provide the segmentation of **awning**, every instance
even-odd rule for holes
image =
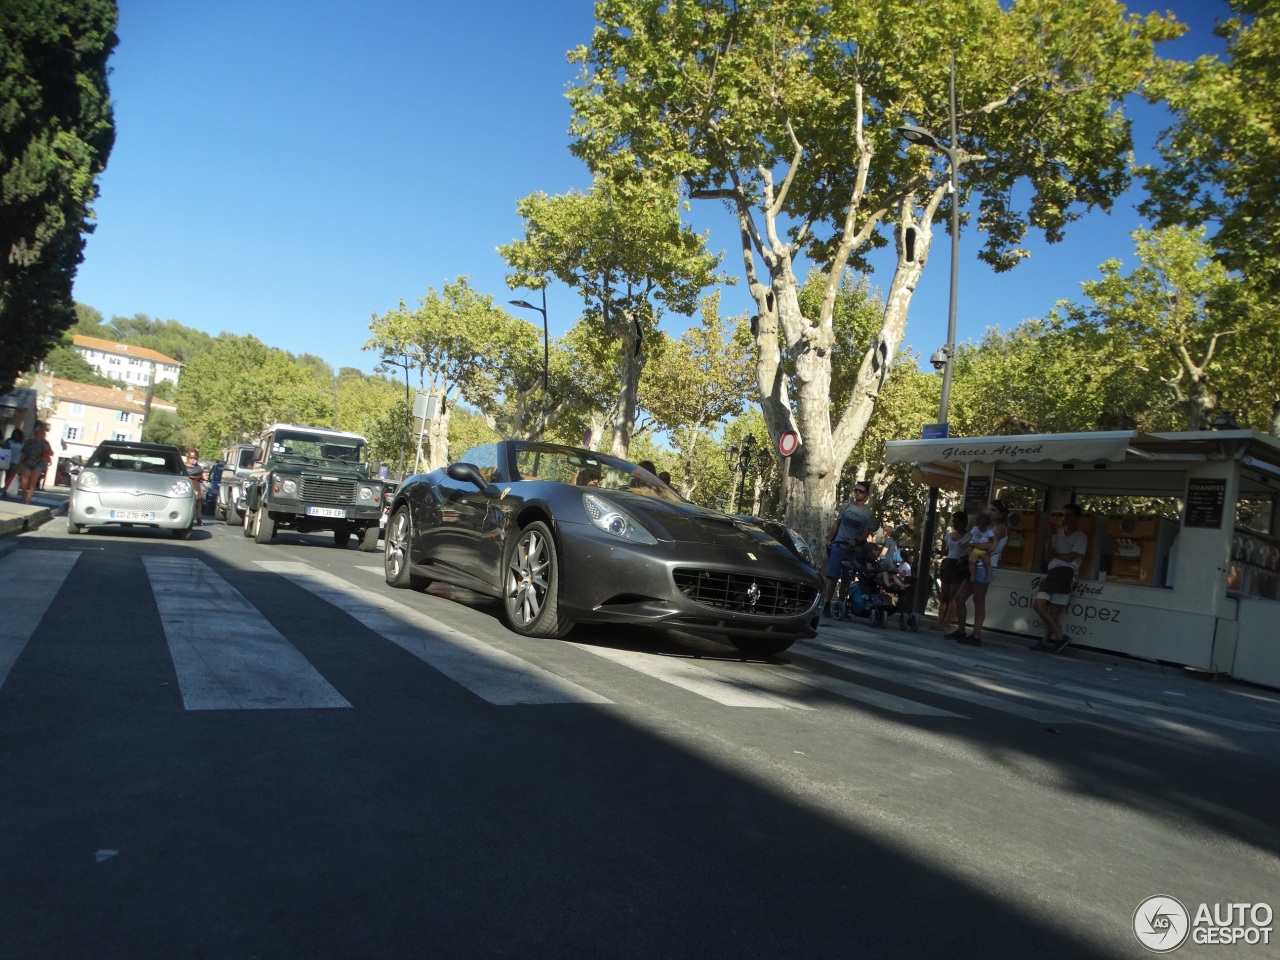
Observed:
[[[1048,461],[1065,462],[1122,462],[1130,445],[1137,435],[1137,431],[1112,431],[1095,433],[967,438],[952,438],[892,441],[886,443],[884,461],[889,464],[902,463],[930,464],[936,467],[951,464],[982,463],[1028,463]]]

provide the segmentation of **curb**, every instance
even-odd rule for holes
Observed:
[[[53,519],[54,513],[53,508],[40,508],[24,516],[16,516],[0,519],[0,537],[6,537],[37,529]]]

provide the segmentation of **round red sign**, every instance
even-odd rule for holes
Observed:
[[[785,431],[780,436],[778,442],[778,449],[781,456],[788,457],[793,454],[800,444],[800,440],[798,434],[794,431]]]

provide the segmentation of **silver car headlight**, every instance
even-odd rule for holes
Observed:
[[[365,502],[371,502],[375,500],[377,495],[375,489],[367,486],[360,486],[358,489],[358,499]]]
[[[658,541],[648,531],[641,527],[626,513],[619,508],[597,496],[590,494],[583,494],[583,504],[589,519],[597,528],[618,537],[646,544],[654,544]]]
[[[282,493],[289,496],[295,496],[298,488],[296,480],[291,478],[287,478],[281,481],[280,488]]]
[[[98,474],[92,471],[87,470],[81,472],[76,483],[81,490],[89,490],[96,489],[100,483],[100,479]]]
[[[189,481],[184,479],[179,479],[172,482],[170,489],[171,494],[179,496],[185,493],[194,494],[194,489]]]

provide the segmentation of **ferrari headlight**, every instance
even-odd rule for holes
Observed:
[[[99,486],[100,480],[99,475],[92,471],[87,470],[81,472],[77,482],[80,489],[85,490],[90,490],[95,489]]]
[[[178,479],[171,484],[170,493],[176,496],[180,496],[186,493],[194,494],[194,489],[189,481],[185,479]]]
[[[622,538],[646,544],[653,544],[658,542],[649,532],[641,527],[625,512],[596,495],[584,494],[583,499],[584,508],[592,524],[603,531]]]
[[[814,563],[813,555],[810,547],[806,540],[794,529],[788,528],[789,533],[799,556],[812,566]]]

